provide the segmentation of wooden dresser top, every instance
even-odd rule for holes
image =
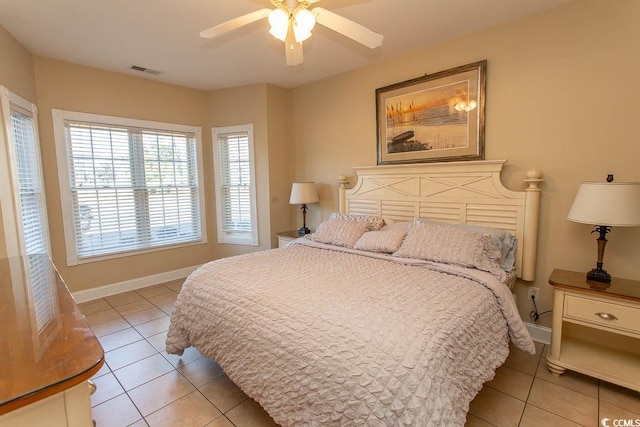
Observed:
[[[0,375],[0,415],[65,390],[87,380],[104,365],[104,352],[55,268],[46,257],[39,255],[26,258],[0,258]]]

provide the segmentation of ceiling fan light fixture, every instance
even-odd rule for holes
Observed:
[[[284,7],[280,7],[273,10],[269,13],[268,18],[271,28],[269,32],[276,38],[285,42],[289,27],[290,14],[288,10]]]
[[[315,17],[310,11],[302,7],[298,7],[293,13],[292,17],[293,21],[292,23],[294,35],[296,42],[301,43],[307,39],[311,36],[311,31],[314,27],[316,22]]]
[[[286,40],[286,34],[288,31],[287,29],[283,30],[280,28],[272,27],[269,32],[274,37],[279,40],[284,41]]]
[[[294,36],[297,43],[301,43],[306,40],[311,36],[311,32],[306,32],[299,29],[299,27],[294,27]]]
[[[295,25],[301,28],[307,32],[311,32],[316,24],[316,19],[312,12],[307,9],[303,7],[298,7],[294,12],[293,16]]]
[[[372,49],[382,46],[383,36],[374,32],[363,26],[340,15],[319,7],[308,8],[319,0],[269,0],[275,9],[263,8],[216,25],[199,33],[202,38],[213,39],[253,23],[267,17],[270,25],[269,33],[279,40],[284,42],[287,66],[295,66],[303,62],[303,51],[302,42],[309,38],[316,24],[321,25]]]
[[[301,43],[306,40],[311,36],[311,32],[304,29],[299,26],[294,24],[293,29],[295,40],[297,43]]]

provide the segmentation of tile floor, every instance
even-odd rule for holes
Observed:
[[[189,349],[180,357],[166,354],[164,347],[171,312],[182,281],[176,281],[81,304],[80,308],[104,348],[106,363],[93,379],[99,388],[92,398],[93,415],[98,427],[151,426],[255,427],[276,425],[257,403],[245,395],[224,373],[217,363],[204,357],[194,349]],[[487,383],[470,405],[467,426],[554,426],[599,426],[602,418],[633,420],[640,419],[640,394],[596,379],[569,372],[558,378],[551,376],[543,361],[548,347],[537,343],[537,356],[532,356],[514,349],[503,366],[498,369],[495,378]]]

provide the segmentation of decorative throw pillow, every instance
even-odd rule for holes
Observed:
[[[386,219],[385,221],[385,225],[382,229],[382,231],[400,231],[404,233],[405,235],[412,223],[411,221],[407,221],[399,222],[388,223]]]
[[[379,231],[370,231],[363,234],[354,246],[354,249],[373,252],[384,253],[392,253],[398,250],[405,236],[405,232],[401,230],[396,231],[392,230],[383,230]]]
[[[490,234],[493,243],[500,251],[501,255],[499,261],[501,268],[507,272],[515,271],[515,256],[517,249],[517,238],[509,232],[492,228],[472,225],[465,225],[465,227],[471,230],[480,232]]]
[[[440,223],[415,221],[411,226],[400,248],[392,255],[400,257],[420,259],[475,268],[489,272],[501,281],[506,280],[506,273],[500,266],[498,262],[501,253],[492,242],[491,236],[486,233],[482,233],[462,227]]]
[[[510,272],[506,272],[506,277],[504,281],[503,282],[510,290],[514,289],[517,277],[517,274],[515,270],[514,270]]]
[[[320,224],[314,233],[305,236],[310,239],[319,242],[352,249],[363,234],[370,230],[370,225],[364,221],[358,221],[342,218],[332,218]]]
[[[384,219],[381,217],[371,215],[349,214],[332,213],[329,220],[340,219],[351,221],[362,222],[368,224],[369,230],[367,231],[376,231],[381,229],[384,227],[385,223]]]

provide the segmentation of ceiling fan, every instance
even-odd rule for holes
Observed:
[[[271,28],[269,32],[276,38],[285,42],[286,64],[292,67],[303,62],[302,42],[311,36],[311,32],[316,23],[320,24],[372,49],[382,46],[383,36],[374,32],[359,24],[323,8],[317,6],[310,10],[308,6],[320,0],[270,0],[276,9],[264,8],[238,17],[200,32],[202,38],[212,39],[250,24],[264,18],[268,18]]]

